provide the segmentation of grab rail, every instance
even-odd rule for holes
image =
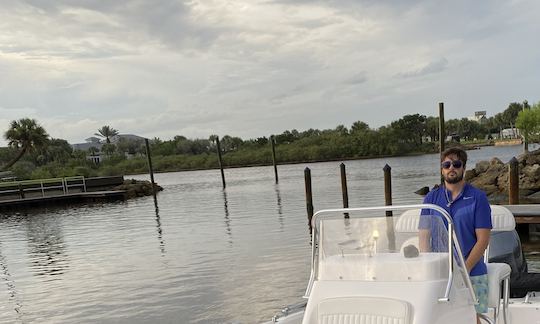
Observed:
[[[448,280],[444,296],[438,299],[439,302],[450,302],[450,292],[454,277],[453,264],[454,266],[453,253],[449,253],[456,247],[454,251],[459,263],[464,267],[465,262],[459,242],[457,239],[452,219],[446,210],[439,206],[431,204],[416,204],[410,205],[374,207],[350,208],[329,209],[317,211],[313,216],[312,221],[312,251],[311,272],[310,277],[306,291],[303,297],[308,299],[314,283],[315,278],[318,274],[318,264],[317,260],[318,242],[320,230],[320,219],[325,218],[342,218],[343,213],[349,212],[350,217],[362,218],[362,215],[352,216],[352,212],[379,211],[390,211],[414,209],[431,209],[440,212],[447,222],[449,235],[448,249],[449,265]],[[471,297],[476,305],[478,302],[469,276],[466,271],[462,271],[462,275]],[[327,214],[334,213],[331,215]]]

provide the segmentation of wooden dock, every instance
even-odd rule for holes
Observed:
[[[98,202],[108,201],[125,200],[126,198],[126,191],[106,191],[84,192],[80,192],[65,194],[51,195],[34,197],[11,199],[6,199],[0,200],[0,210],[19,209],[29,207],[37,207],[55,205],[64,205],[81,203]]]
[[[540,224],[540,204],[520,204],[518,205],[501,205],[511,211],[515,218],[517,224]]]

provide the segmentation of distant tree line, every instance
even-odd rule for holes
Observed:
[[[6,148],[0,148],[0,169],[13,171],[19,179],[44,178],[78,175],[90,176],[147,173],[147,166],[144,143],[137,141],[120,140],[113,144],[110,139],[120,133],[110,126],[102,126],[95,135],[104,139],[100,149],[92,147],[87,151],[73,150],[66,140],[50,138],[43,128],[33,119],[24,118],[13,122],[4,135],[10,145]],[[287,130],[274,136],[276,144],[276,153],[279,163],[287,163],[395,156],[436,152],[439,139],[439,117],[411,114],[376,129],[371,128],[364,121],[356,121],[348,128],[342,124],[332,129]],[[154,139],[150,141],[155,171],[161,172],[172,171],[217,168],[216,135],[211,135],[206,139],[191,139],[179,135],[169,140]],[[538,103],[531,108],[525,100],[523,103],[511,103],[506,110],[479,123],[466,118],[445,120],[446,135],[457,134],[465,141],[484,140],[503,129],[517,126],[524,129],[529,141],[538,137],[540,124],[540,109]],[[266,136],[245,140],[227,134],[219,138],[225,166],[271,165],[270,138]],[[100,153],[106,157],[98,164],[87,157]]]

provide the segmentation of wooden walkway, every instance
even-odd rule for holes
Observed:
[[[67,194],[49,195],[45,196],[11,199],[0,200],[0,210],[11,209],[16,209],[30,207],[36,207],[48,205],[63,205],[73,203],[96,202],[103,201],[126,200],[126,191],[96,191],[94,192],[80,192]]]
[[[518,205],[501,205],[507,208],[511,211],[515,218],[517,224],[540,224],[540,204],[522,204]]]

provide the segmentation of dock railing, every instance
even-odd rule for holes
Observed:
[[[60,196],[68,194],[76,188],[80,188],[79,190],[86,193],[86,184],[84,176],[71,176],[73,177],[55,178],[17,181],[5,182],[0,182],[0,196],[4,197],[18,195],[18,199],[25,199],[27,193],[32,194],[30,193],[40,192],[42,197],[46,197],[46,192],[54,191],[61,192]]]

